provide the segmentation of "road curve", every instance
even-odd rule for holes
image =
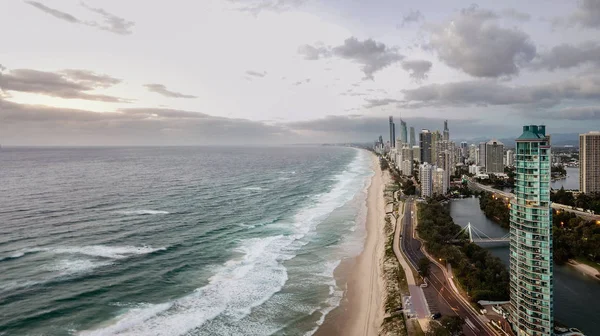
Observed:
[[[466,335],[489,335],[493,336],[497,335],[489,326],[481,321],[479,317],[469,305],[458,297],[458,294],[454,292],[448,284],[445,273],[435,261],[430,268],[430,275],[428,279],[429,286],[432,286],[440,295],[444,300],[457,314],[470,322],[465,324],[463,330]],[[418,269],[418,261],[426,256],[421,249],[421,242],[415,238],[413,221],[417,211],[411,212],[413,208],[412,199],[406,201],[405,213],[403,221],[402,249],[415,269]]]

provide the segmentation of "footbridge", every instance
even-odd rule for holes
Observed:
[[[492,238],[480,230],[473,226],[469,221],[468,225],[461,229],[449,242],[458,242],[462,241],[459,238],[464,235],[467,234],[471,243],[482,244],[489,243],[504,244],[508,244],[510,240],[510,233],[508,233],[504,236],[499,238]]]

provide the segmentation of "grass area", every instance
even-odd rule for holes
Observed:
[[[421,326],[417,320],[412,320],[411,322],[415,332],[414,334],[417,336],[425,336],[425,332],[422,330]]]
[[[403,313],[398,310],[402,305],[402,295],[408,293],[408,286],[405,274],[396,257],[393,251],[393,242],[395,225],[393,224],[391,216],[386,216],[384,231],[387,237],[385,247],[383,267],[383,275],[386,288],[385,307],[385,312],[387,317],[383,320],[380,331],[380,335],[408,335],[406,323]]]

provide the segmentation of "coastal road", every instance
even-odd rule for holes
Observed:
[[[476,336],[483,335],[497,335],[491,328],[491,327],[480,320],[478,314],[465,302],[459,298],[457,293],[453,291],[447,281],[444,271],[436,263],[432,263],[430,269],[430,274],[427,280],[428,284],[436,291],[447,305],[466,321],[463,330],[466,335],[472,335]],[[403,232],[401,245],[404,252],[415,269],[418,269],[418,261],[422,258],[426,257],[421,248],[421,243],[414,235],[414,217],[416,214],[413,210],[413,202],[410,198],[406,203],[406,212],[403,218]]]

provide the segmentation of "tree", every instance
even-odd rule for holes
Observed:
[[[443,316],[440,322],[444,328],[450,332],[450,334],[455,335],[460,335],[462,332],[463,326],[465,322],[463,318],[459,316]]]
[[[435,321],[431,321],[429,324],[427,332],[424,334],[427,336],[450,336],[450,332],[443,327],[442,325]]]
[[[429,271],[430,265],[431,263],[429,259],[425,257],[424,257],[420,259],[418,263],[418,270],[420,274],[424,277],[426,277],[429,275]]]

